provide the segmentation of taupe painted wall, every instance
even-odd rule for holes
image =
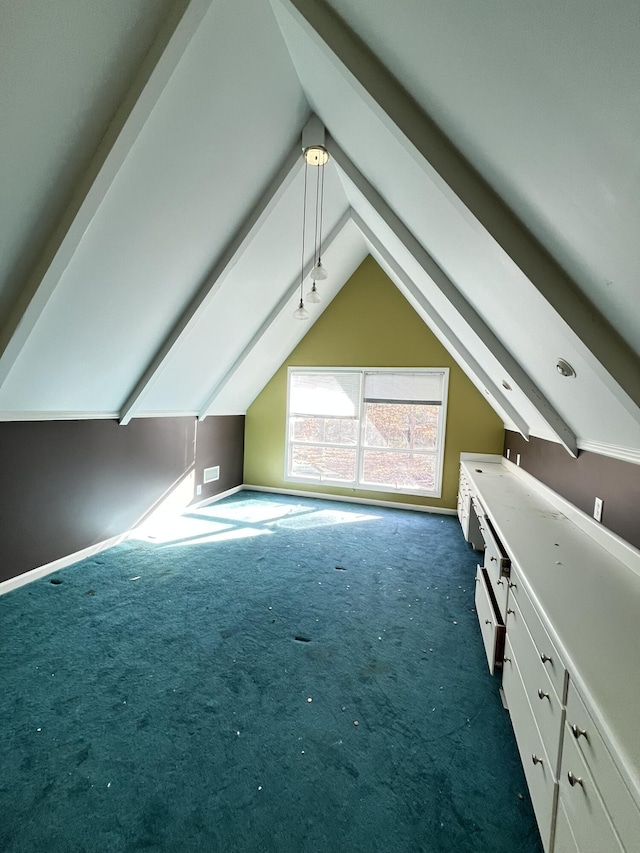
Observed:
[[[501,453],[503,440],[503,424],[482,396],[373,259],[368,256],[248,409],[245,424],[245,459],[244,480],[247,484],[312,491],[441,507],[454,508],[456,501],[460,451]],[[284,478],[287,366],[428,367],[449,367],[450,371],[442,499],[363,490],[286,482]]]
[[[221,464],[221,479],[207,487],[204,497],[242,483],[242,450],[244,418],[211,418],[198,425],[199,446],[196,453],[195,418],[172,418],[134,419],[126,428],[110,420],[16,422],[0,423],[0,580],[5,580],[124,532],[133,525],[189,471],[215,464]]]
[[[510,460],[514,462],[519,452],[521,467],[588,514],[593,515],[595,496],[604,500],[602,524],[640,549],[640,466],[587,451],[580,451],[577,459],[572,458],[559,444],[537,438],[526,441],[519,434],[512,431],[505,431],[504,444],[504,454],[510,449]]]

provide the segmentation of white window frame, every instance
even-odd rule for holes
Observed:
[[[440,498],[442,494],[442,487],[446,430],[449,374],[449,368],[390,368],[368,367],[319,367],[289,366],[287,373],[286,429],[285,442],[284,481],[288,482],[319,486],[329,486],[352,490],[413,495],[425,497]],[[389,485],[373,485],[362,483],[362,459],[365,448],[364,443],[365,420],[364,413],[364,379],[367,373],[414,374],[419,373],[443,375],[441,414],[439,421],[437,445],[435,451],[418,451],[425,455],[433,454],[436,459],[436,484],[433,490],[420,489],[396,488]],[[347,482],[336,480],[299,477],[288,474],[291,447],[298,442],[291,442],[290,408],[290,391],[292,373],[360,373],[360,389],[358,414],[359,428],[358,440],[356,446],[356,482]],[[396,449],[396,452],[416,452],[416,451]],[[327,446],[339,448],[340,445],[332,444]],[[344,445],[350,449],[354,449],[353,445]],[[323,446],[320,442],[314,446]]]

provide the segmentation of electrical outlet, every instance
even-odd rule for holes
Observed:
[[[519,466],[520,466],[520,464],[521,454],[519,453],[517,454],[516,455],[516,465]]]
[[[202,491],[202,485],[197,485],[196,488],[196,494],[197,496],[201,495]]]
[[[596,521],[600,522],[602,521],[603,503],[603,499],[596,497],[595,500],[593,515]]]

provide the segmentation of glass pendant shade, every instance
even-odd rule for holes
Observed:
[[[303,300],[301,297],[298,308],[293,312],[293,317],[298,320],[305,320],[309,319],[309,315],[306,309],[305,309]]]
[[[306,296],[307,302],[312,303],[318,303],[321,301],[321,297],[316,288],[315,280],[312,285],[311,289]]]
[[[323,266],[321,260],[319,259],[312,269],[310,274],[310,278],[314,281],[321,280],[326,280],[327,276],[327,272]]]

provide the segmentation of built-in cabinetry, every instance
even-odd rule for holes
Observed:
[[[511,719],[545,851],[552,853],[633,853],[640,850],[640,553],[501,457],[468,457],[462,459],[457,511],[466,539],[485,553],[476,573],[476,609],[491,674],[497,672]],[[482,543],[474,532],[475,517]]]

